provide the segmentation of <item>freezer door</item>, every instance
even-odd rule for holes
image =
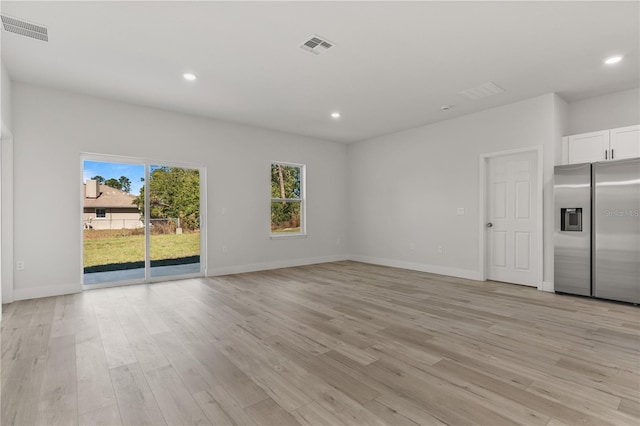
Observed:
[[[576,165],[556,166],[554,174],[554,213],[555,221],[554,244],[554,290],[558,292],[591,296],[591,164],[578,164]]]
[[[594,260],[593,264],[594,296],[601,298],[640,304],[640,158],[610,162],[594,163],[593,173],[594,185]]]

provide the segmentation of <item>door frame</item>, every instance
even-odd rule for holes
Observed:
[[[149,168],[153,165],[197,169],[200,174],[200,273],[155,277],[150,277],[150,237],[149,232],[145,232],[145,277],[141,279],[127,280],[97,284],[84,284],[84,269],[83,265],[84,253],[84,231],[82,227],[82,220],[77,221],[81,226],[80,239],[80,280],[83,290],[88,290],[101,288],[116,287],[126,285],[158,282],[201,277],[206,277],[208,272],[207,239],[207,183],[206,166],[201,164],[122,156],[94,153],[80,152],[80,180],[78,193],[80,198],[79,213],[79,218],[83,218],[84,206],[84,161],[93,161],[114,162],[141,165],[145,168],[145,183],[149,181]],[[148,185],[145,185],[145,211],[149,212],[149,204]]]
[[[538,290],[543,290],[543,264],[544,260],[543,249],[543,216],[544,212],[543,203],[543,146],[539,145],[530,147],[480,154],[479,159],[479,221],[478,225],[479,231],[479,267],[480,277],[482,281],[487,281],[487,247],[488,241],[486,237],[487,209],[488,204],[486,199],[488,192],[487,184],[488,178],[488,161],[493,158],[528,153],[536,153],[537,160],[536,171],[536,178],[538,187],[535,195],[537,200],[536,240],[538,244],[538,249],[536,254],[538,257],[538,267],[536,273],[536,285]]]

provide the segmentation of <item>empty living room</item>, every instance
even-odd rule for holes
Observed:
[[[0,424],[4,426],[59,425],[362,425],[531,425],[640,425],[640,1],[4,1],[0,2],[0,242]]]

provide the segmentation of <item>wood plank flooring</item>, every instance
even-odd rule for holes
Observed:
[[[229,276],[95,290],[72,295],[16,302],[4,306],[1,327],[1,425],[192,425],[515,425],[640,425],[640,309],[634,306],[540,292],[535,289],[495,282],[478,282],[353,262],[332,263]]]

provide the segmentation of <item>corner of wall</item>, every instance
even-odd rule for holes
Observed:
[[[552,293],[554,292],[554,284],[553,282],[543,281],[541,288],[539,288],[539,290]]]
[[[561,136],[565,136],[568,129],[568,117],[569,103],[564,99],[556,93],[554,93],[554,103],[556,118],[557,129],[561,132]]]
[[[554,136],[554,145],[555,149],[554,154],[555,164],[560,164],[563,157],[563,151],[562,138],[568,134],[569,124],[569,103],[557,94],[554,94],[554,121],[553,126]]]
[[[553,228],[553,191],[552,187],[553,173],[553,167],[561,162],[563,154],[562,138],[567,134],[568,128],[568,113],[569,105],[563,98],[556,93],[553,93],[553,113],[551,131],[553,153],[553,157],[550,165],[552,174],[547,196],[547,202],[550,205],[545,210],[548,217],[545,226],[544,234],[546,238],[544,256],[544,281],[541,290],[551,292],[553,292],[554,261]]]

